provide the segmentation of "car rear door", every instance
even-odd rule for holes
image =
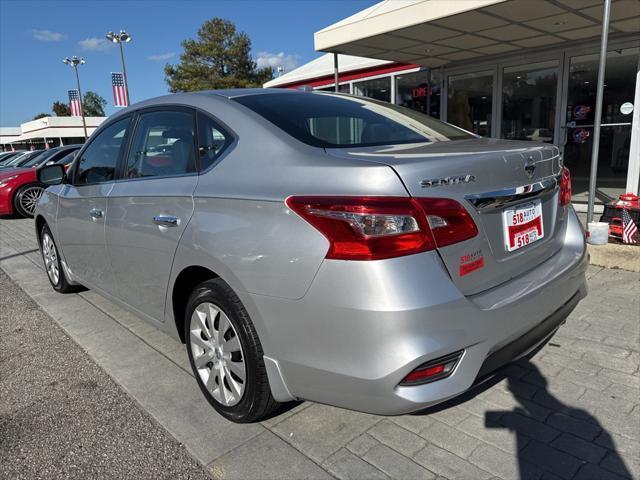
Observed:
[[[136,310],[158,321],[163,321],[166,290],[174,255],[181,236],[193,213],[193,193],[197,185],[198,179],[195,133],[195,111],[180,107],[163,107],[143,110],[138,113],[130,147],[122,162],[120,169],[120,178],[110,191],[107,202],[106,235],[107,248],[117,283],[118,297]]]
[[[114,279],[106,253],[104,232],[105,218],[107,210],[106,197],[113,187],[119,158],[126,140],[131,117],[124,117],[100,129],[92,138],[87,146],[80,152],[80,156],[73,165],[70,184],[65,185],[61,190],[57,218],[57,240],[63,252],[65,260],[72,273],[88,286],[100,288],[108,293],[114,294]]]

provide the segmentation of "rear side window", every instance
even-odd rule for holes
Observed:
[[[142,114],[139,119],[126,165],[125,178],[135,178],[183,175],[196,172],[196,167],[194,145],[194,123],[192,113],[183,111],[155,111]]]
[[[276,93],[241,96],[233,99],[249,108],[297,139],[310,145],[324,148],[353,147],[444,141],[475,138],[471,133],[415,111],[384,102],[352,96],[317,93]]]
[[[127,128],[130,122],[130,118],[126,118],[116,122],[102,130],[91,142],[84,151],[79,161],[76,173],[74,177],[74,184],[81,186],[84,185],[107,182],[114,180],[118,158],[121,146],[125,136]]]
[[[226,145],[230,142],[231,138],[229,134],[224,131],[215,121],[202,113],[198,113],[198,151],[201,171],[208,169],[217,159]]]

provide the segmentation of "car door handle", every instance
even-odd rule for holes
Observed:
[[[99,209],[95,208],[94,208],[89,211],[90,218],[91,217],[94,221],[96,220],[103,217],[103,211]]]
[[[153,216],[153,221],[156,225],[160,226],[169,227],[174,227],[178,226],[179,222],[178,218],[174,216],[165,215]]]

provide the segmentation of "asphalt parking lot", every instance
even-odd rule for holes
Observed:
[[[500,378],[461,398],[425,413],[395,417],[379,417],[306,402],[290,406],[262,424],[234,425],[215,414],[201,395],[191,375],[183,346],[91,291],[63,296],[52,291],[43,272],[31,220],[0,219],[0,267],[9,278],[0,276],[0,444],[0,468],[8,468],[10,479],[25,471],[24,476],[73,476],[122,478],[122,464],[167,465],[164,476],[197,478],[204,474],[198,463],[214,478],[247,479],[289,478],[508,479],[615,479],[640,477],[640,274],[589,267],[590,295],[581,303],[555,337],[531,360],[511,365]],[[40,353],[35,360],[26,350]],[[121,432],[122,442],[112,441]]]

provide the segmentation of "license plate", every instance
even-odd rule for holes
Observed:
[[[505,245],[507,251],[511,252],[526,246],[544,237],[541,200],[536,200],[532,202],[503,210],[503,225]]]

